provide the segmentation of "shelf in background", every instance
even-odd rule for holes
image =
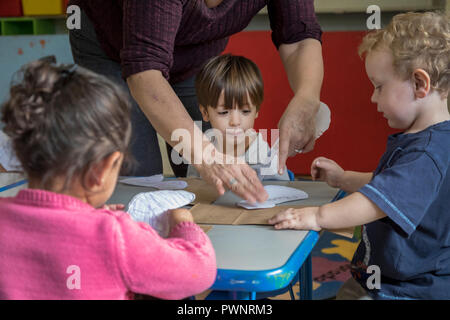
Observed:
[[[15,17],[0,17],[0,35],[3,36],[36,35],[53,34],[62,34],[67,33],[65,16],[61,15],[57,16]]]

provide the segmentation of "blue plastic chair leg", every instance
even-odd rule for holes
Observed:
[[[311,253],[306,259],[303,265],[300,270],[299,274],[300,288],[300,299],[303,300],[312,300],[312,266]]]
[[[289,284],[289,291],[291,299],[291,300],[295,300],[295,296],[293,291],[292,284]]]

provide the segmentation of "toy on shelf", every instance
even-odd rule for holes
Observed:
[[[55,25],[53,19],[42,19],[22,17],[23,18],[0,18],[0,33],[2,36],[25,35],[31,35],[54,34],[55,32]]]
[[[68,1],[63,0],[22,0],[22,4],[24,16],[60,15],[66,14],[65,13],[66,6]]]
[[[22,8],[22,4],[21,0],[1,0],[0,3],[0,17],[19,17],[23,15]]]

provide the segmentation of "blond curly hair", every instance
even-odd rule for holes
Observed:
[[[390,24],[384,29],[372,31],[365,36],[358,50],[359,55],[363,57],[374,50],[389,48],[393,55],[393,59],[394,69],[399,76],[404,79],[410,78],[414,70],[418,68],[425,70],[429,74],[431,81],[431,87],[440,93],[442,97],[448,96],[449,89],[450,75],[449,65],[450,63],[450,29],[449,16],[438,12],[427,12],[421,13],[409,12],[394,16]]]

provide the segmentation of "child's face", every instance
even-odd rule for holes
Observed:
[[[403,80],[395,73],[393,65],[393,57],[391,52],[387,50],[375,50],[369,53],[366,58],[365,64],[367,75],[375,88],[371,98],[372,102],[377,104],[377,108],[378,112],[382,112],[384,117],[388,120],[388,124],[391,128],[400,129],[408,129],[413,125],[418,116],[417,108],[415,106],[414,99],[415,97],[413,83],[411,80]]]
[[[225,139],[224,145],[228,145],[239,144],[245,142],[245,132],[254,127],[254,122],[258,115],[257,109],[255,105],[253,105],[249,96],[247,98],[248,104],[239,107],[235,104],[232,109],[226,109],[224,106],[224,95],[223,91],[219,98],[217,107],[215,108],[208,106],[207,108],[200,106],[204,121],[210,122],[212,127],[220,131]]]

